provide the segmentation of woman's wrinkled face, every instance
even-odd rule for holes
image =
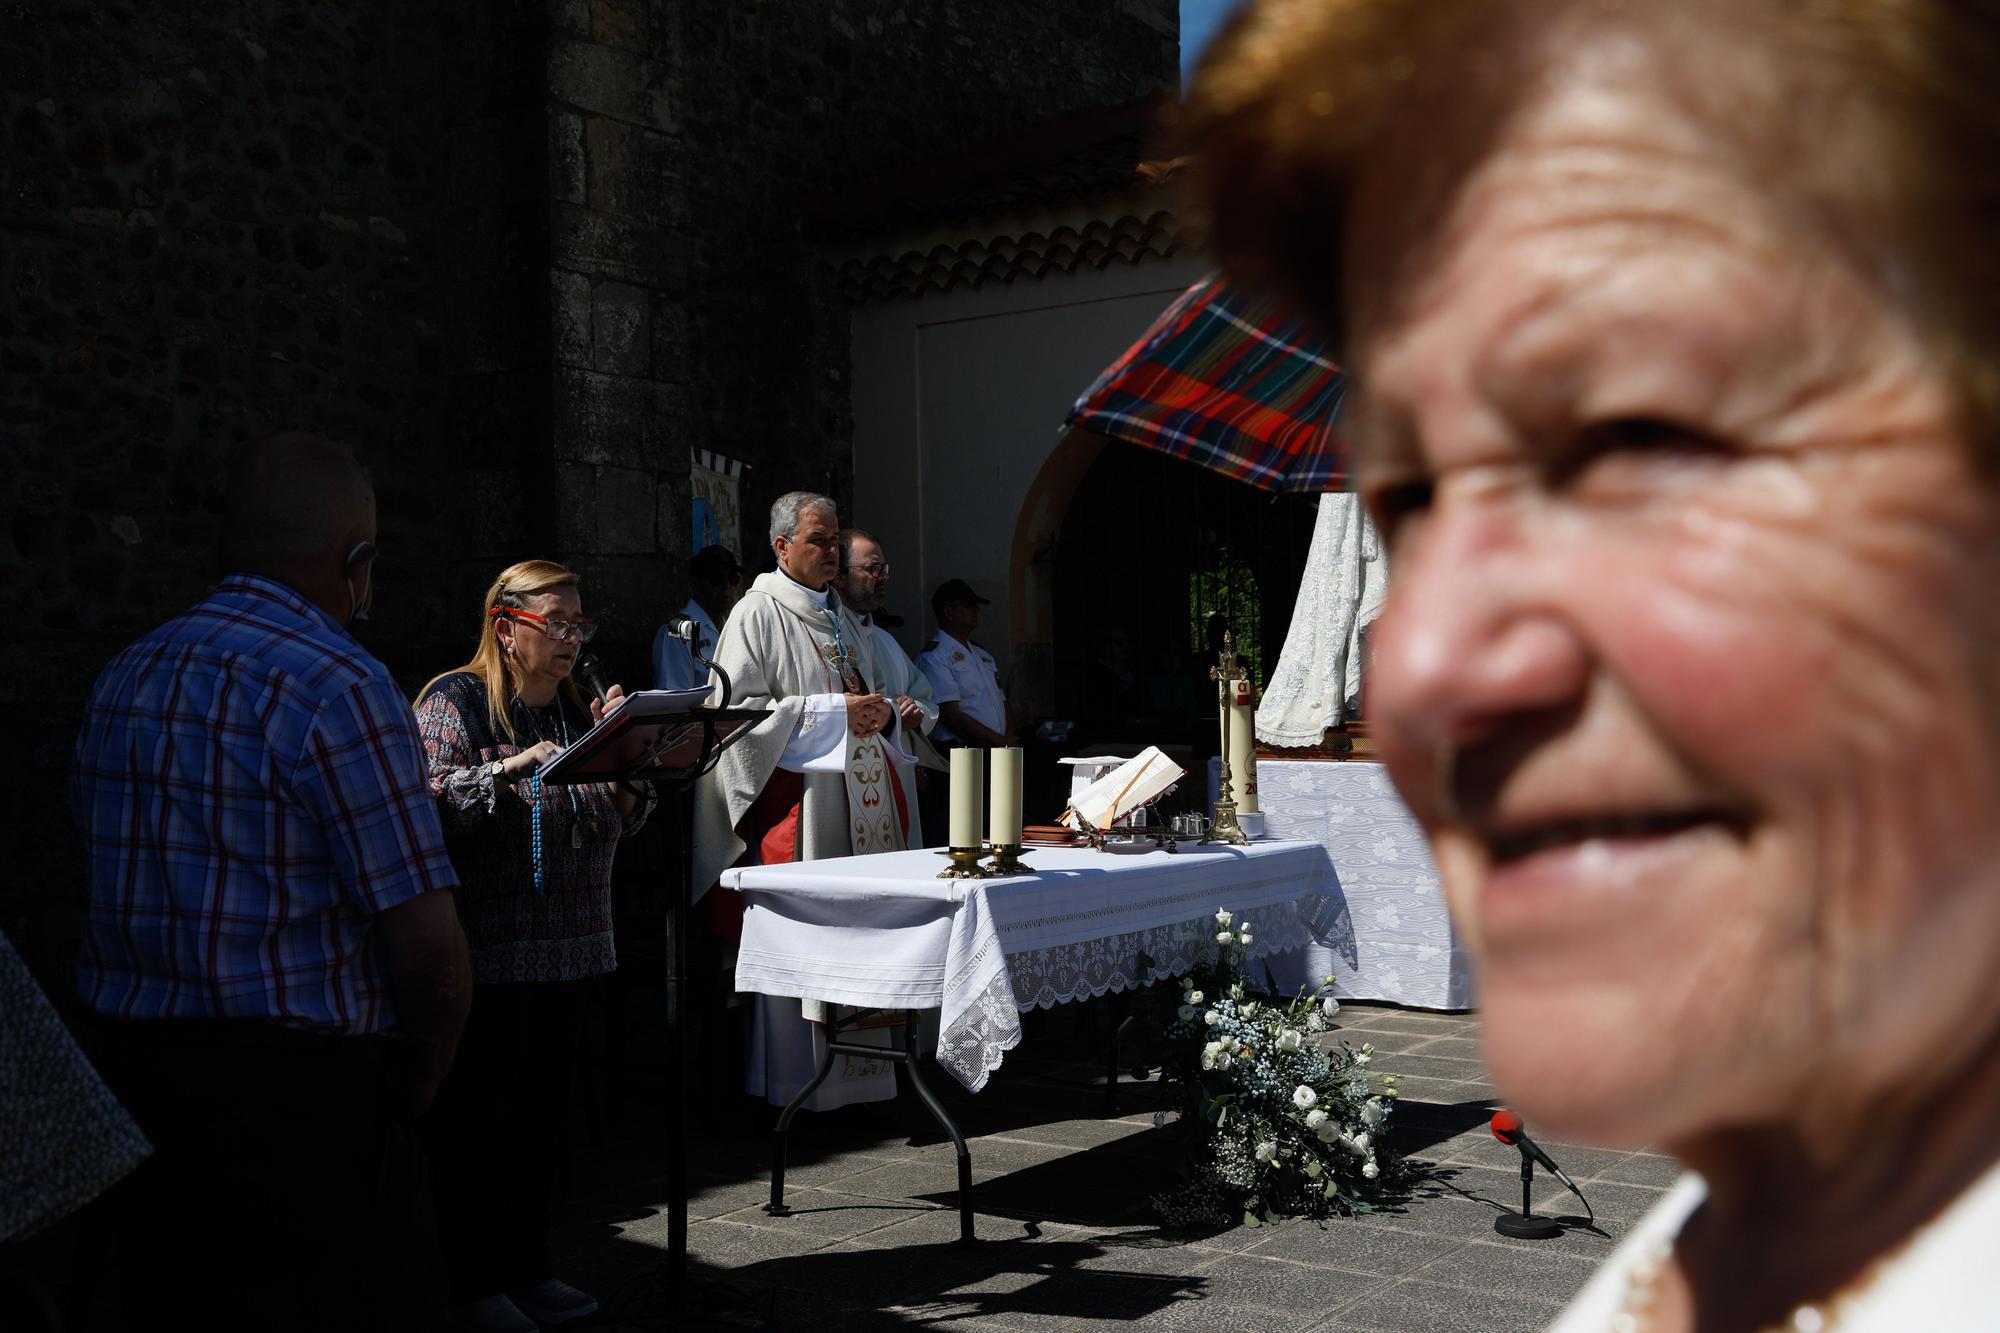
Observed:
[[[1800,1123],[1839,1137],[1896,1098],[1924,1096],[2000,1024],[1995,671],[2000,507],[1973,464],[1944,376],[1896,307],[1811,211],[1787,204],[1618,45],[1577,56],[1498,132],[1457,184],[1441,225],[1418,238],[1398,228],[1420,169],[1408,159],[1365,162],[1349,254],[1362,486],[1391,543],[1391,601],[1375,630],[1369,701],[1393,777],[1432,836],[1455,916],[1476,958],[1487,1058],[1503,1094],[1554,1133],[1677,1144],[1734,1125]]]

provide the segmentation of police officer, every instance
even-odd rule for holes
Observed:
[[[940,716],[932,738],[949,744],[994,747],[1014,745],[1014,719],[1000,686],[994,658],[970,639],[978,623],[980,605],[990,604],[961,579],[951,579],[939,586],[931,600],[939,631],[920,654],[917,664],[931,682]]]

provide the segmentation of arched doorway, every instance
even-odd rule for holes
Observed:
[[[1316,513],[1316,496],[1274,495],[1157,452],[1079,432],[1052,453],[1031,490],[1015,532],[1011,611],[1023,649],[1023,685],[1034,669],[1037,717],[1070,720],[1075,724],[1066,754],[1160,745],[1192,772],[1216,747],[1211,634],[1230,626],[1260,685],[1269,675],[1290,623]]]

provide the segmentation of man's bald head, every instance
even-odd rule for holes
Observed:
[[[358,543],[375,540],[375,495],[368,475],[345,446],[311,435],[285,432],[249,445],[235,461],[227,490],[222,555],[225,572],[259,574],[283,581],[323,604],[341,602],[334,594],[344,586],[348,557]]]

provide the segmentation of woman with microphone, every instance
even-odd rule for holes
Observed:
[[[651,788],[609,783],[543,786],[541,770],[624,698],[612,684],[601,701],[580,692],[572,676],[595,626],[583,613],[577,574],[551,561],[524,561],[504,569],[485,593],[477,648],[469,662],[430,681],[419,694],[416,709],[435,795],[459,881],[457,905],[470,947],[475,985],[472,1011],[454,1064],[425,1123],[437,1174],[440,1231],[454,1295],[472,1329],[526,1332],[594,1314],[595,1299],[553,1277],[547,1251],[550,1199],[590,980],[614,970],[611,870],[618,841],[641,827],[655,800]]]

